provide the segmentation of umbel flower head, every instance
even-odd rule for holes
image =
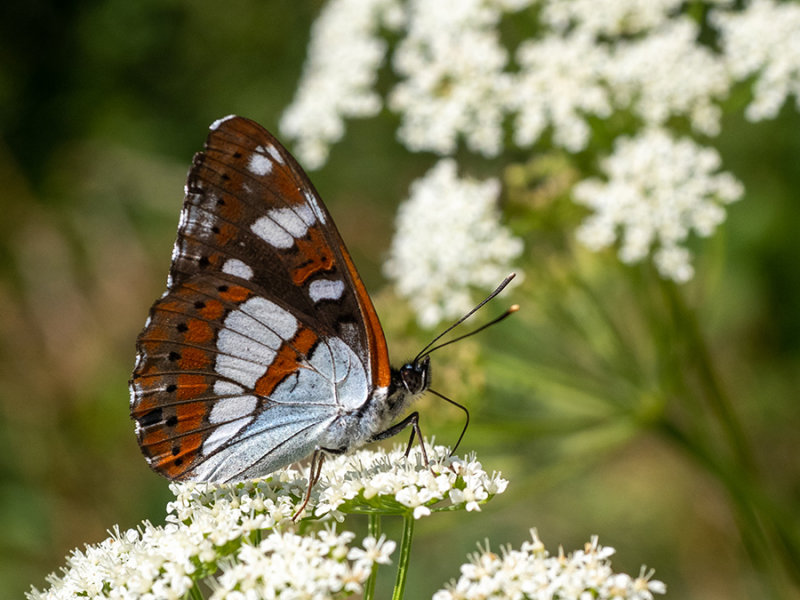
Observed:
[[[233,538],[228,545],[220,545],[204,536],[199,527],[169,525],[161,527],[144,522],[138,530],[113,531],[109,538],[96,545],[87,545],[84,551],[74,550],[61,574],[48,577],[50,588],[44,591],[33,590],[27,595],[29,599],[122,598],[153,600],[185,597],[201,580],[213,590],[212,599],[288,597],[296,591],[295,597],[338,597],[339,592],[358,592],[368,577],[374,563],[387,563],[396,544],[383,538],[364,538],[362,547],[350,545],[356,535],[347,531],[339,533],[331,527],[303,537],[291,531],[270,531],[258,542],[249,537]]]
[[[458,318],[473,306],[469,288],[490,288],[498,283],[507,275],[511,261],[522,253],[522,241],[514,236],[501,222],[497,202],[500,192],[500,182],[494,179],[483,181],[458,176],[456,162],[451,159],[442,159],[426,175],[412,184],[410,197],[400,208],[397,219],[396,232],[385,267],[386,274],[396,282],[397,290],[413,305],[421,325],[430,327],[445,318]]]
[[[577,185],[573,192],[576,201],[590,207],[594,213],[586,219],[577,232],[578,239],[591,249],[598,250],[611,245],[619,234],[621,241],[619,255],[622,262],[633,263],[642,260],[655,247],[654,261],[662,276],[683,283],[694,275],[688,252],[682,245],[692,231],[702,236],[709,236],[725,218],[724,205],[739,199],[743,192],[742,185],[729,173],[718,171],[722,160],[715,149],[701,147],[688,138],[677,140],[662,129],[651,129],[634,138],[623,138],[618,141],[614,153],[603,162],[602,169],[608,180],[587,179]]]
[[[531,541],[524,542],[519,550],[504,548],[499,555],[490,551],[488,546],[470,557],[470,562],[462,565],[460,579],[451,581],[447,587],[435,593],[432,600],[482,600],[490,598],[513,598],[517,600],[540,600],[558,598],[652,600],[655,594],[665,594],[666,588],[663,582],[652,579],[653,572],[642,568],[639,576],[635,578],[623,573],[614,573],[611,567],[610,558],[615,552],[614,548],[600,546],[596,536],[581,550],[565,555],[561,549],[556,557],[547,552],[536,531],[531,529]]]
[[[388,563],[396,543],[384,538],[368,537],[354,545],[355,534],[330,526],[350,513],[402,514],[420,518],[442,510],[475,510],[506,488],[507,482],[497,474],[488,475],[474,457],[463,459],[449,456],[449,448],[428,445],[429,467],[424,465],[419,450],[415,448],[407,459],[399,446],[391,451],[375,448],[327,460],[302,519],[310,533],[300,536],[292,517],[305,496],[307,480],[298,469],[284,468],[263,479],[223,485],[182,483],[170,485],[176,499],[168,504],[166,522],[162,527],[144,521],[138,528],[125,531],[114,529],[106,540],[72,552],[60,574],[48,576],[49,588],[43,591],[34,589],[27,595],[30,600],[89,598],[182,598],[200,582],[214,590],[211,598],[290,597],[336,598],[360,592],[374,565]],[[325,522],[327,527],[315,531],[313,526]]]
[[[508,482],[496,473],[488,474],[472,454],[464,459],[450,457],[448,447],[426,446],[430,465],[425,466],[419,447],[413,448],[407,459],[400,445],[388,451],[381,449],[362,449],[351,454],[325,458],[319,482],[313,487],[309,506],[301,516],[305,520],[332,517],[340,521],[348,514],[372,512],[385,515],[411,513],[417,519],[435,512],[462,508],[468,511],[479,510],[481,505],[497,494],[505,491]],[[274,527],[290,519],[306,492],[307,480],[295,469],[283,469],[263,480],[223,485],[183,483],[170,486],[177,498],[169,507],[168,521],[179,523],[223,524],[218,541],[221,545],[232,535],[245,535],[254,530]]]

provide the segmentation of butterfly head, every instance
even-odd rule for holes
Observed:
[[[430,385],[430,359],[428,355],[408,362],[398,369],[392,369],[392,375],[389,393],[389,405],[395,414],[403,410],[407,403],[428,390]]]
[[[397,382],[395,382],[395,386],[402,389],[409,395],[415,396],[427,390],[430,385],[430,357],[426,355],[423,357],[407,363],[400,368],[396,374]]]

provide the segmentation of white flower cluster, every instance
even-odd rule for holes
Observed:
[[[553,127],[553,143],[570,151],[584,150],[589,138],[588,117],[607,118],[613,110],[631,110],[649,124],[663,124],[670,116],[685,115],[699,132],[714,135],[719,130],[719,108],[714,103],[727,97],[731,83],[729,67],[739,79],[763,69],[764,82],[785,95],[796,90],[800,62],[793,50],[797,44],[797,6],[778,5],[772,0],[755,0],[747,11],[738,13],[730,9],[731,0],[706,0],[716,6],[713,21],[722,31],[725,53],[720,55],[699,44],[699,26],[689,17],[676,15],[682,3],[678,0],[504,0],[393,0],[371,0],[365,4],[349,0],[331,0],[315,25],[306,68],[295,101],[287,110],[282,126],[284,133],[299,140],[298,154],[308,166],[317,166],[326,146],[340,137],[345,117],[374,115],[381,102],[369,86],[374,84],[376,70],[387,52],[380,25],[401,35],[391,60],[397,83],[388,93],[389,106],[402,116],[398,136],[410,150],[453,154],[461,136],[470,150],[493,157],[503,150],[503,123],[507,116],[515,116],[514,142],[523,148],[534,144],[548,127]],[[538,3],[541,34],[520,43],[512,59],[499,34],[502,17],[529,7]]]
[[[188,483],[171,483],[170,488],[176,499],[168,504],[166,522],[178,526],[185,525],[201,533],[203,538],[215,546],[222,546],[231,541],[245,537],[253,531],[273,528],[286,523],[296,512],[295,498],[302,497],[306,489],[306,483],[301,473],[293,468],[285,468],[262,480],[251,480],[234,484]]]
[[[434,512],[460,506],[469,511],[480,510],[480,505],[505,490],[508,482],[497,473],[487,474],[473,455],[462,459],[451,457],[447,447],[426,445],[430,465],[426,468],[419,446],[413,448],[407,459],[400,445],[388,451],[381,448],[363,449],[347,455],[325,457],[320,479],[313,489],[306,515],[312,514],[317,518],[329,515],[341,521],[345,513],[362,512],[366,508],[382,514],[397,514],[412,509],[416,519]],[[194,483],[171,484],[176,500],[169,505],[168,521],[200,527],[220,545],[258,529],[270,528],[285,522],[295,513],[297,500],[306,494],[307,480],[293,469],[284,469],[273,474],[271,479],[221,485]],[[221,531],[215,532],[215,524]]]
[[[772,0],[752,0],[742,13],[716,11],[712,12],[711,21],[720,31],[726,65],[734,77],[739,81],[755,76],[754,99],[746,110],[746,116],[754,121],[775,117],[789,96],[794,94],[796,107],[800,110],[800,4],[787,2],[776,2]]]
[[[48,580],[52,587],[43,592],[34,589],[27,595],[30,600],[73,600],[80,597],[143,600],[179,599],[185,597],[205,573],[212,574],[205,581],[215,590],[211,599],[229,599],[259,597],[291,597],[280,593],[290,590],[297,593],[294,597],[320,597],[333,598],[335,593],[361,591],[361,586],[367,579],[374,563],[386,564],[395,546],[394,542],[367,537],[362,548],[348,546],[355,536],[349,532],[337,533],[331,529],[302,537],[291,532],[270,532],[257,546],[246,541],[237,545],[234,555],[223,558],[223,548],[202,535],[198,528],[172,525],[160,527],[145,522],[139,530],[115,531],[103,542],[72,553],[61,576],[51,575]],[[225,525],[219,524],[214,530],[221,532]]]
[[[580,31],[564,36],[552,34],[540,39],[524,41],[518,49],[516,58],[520,68],[515,81],[508,94],[507,106],[517,114],[514,124],[514,141],[518,146],[527,147],[535,143],[548,127],[552,127],[554,144],[573,152],[585,149],[591,133],[585,116],[608,117],[611,112],[611,96],[603,81],[603,75],[611,59],[607,49],[597,45],[592,37]]]
[[[67,560],[67,567],[62,569],[62,575],[51,574],[48,578],[51,587],[43,592],[34,589],[27,595],[30,600],[70,600],[79,597],[157,600],[163,598],[182,598],[194,585],[193,575],[204,565],[218,557],[211,544],[206,542],[197,530],[171,525],[160,527],[144,522],[138,530],[131,529],[121,533],[116,528],[107,539],[95,545],[87,545],[84,551],[74,550]]]
[[[362,586],[369,577],[374,563],[388,564],[390,554],[394,551],[395,543],[382,537],[377,540],[371,537],[365,539],[363,548],[349,546],[356,535],[350,532],[337,533],[330,528],[312,535],[301,536],[290,532],[273,532],[257,544],[243,543],[233,558],[221,562],[221,572],[215,579],[211,600],[244,600],[256,598],[335,598],[363,592]]]
[[[398,291],[411,302],[422,326],[431,326],[443,319],[461,316],[472,307],[470,287],[489,288],[497,284],[509,273],[508,264],[522,253],[522,242],[500,224],[497,202],[500,191],[499,181],[492,179],[483,182],[458,178],[456,162],[450,159],[442,159],[423,177],[412,184],[410,198],[400,207],[396,222],[396,231],[385,267],[385,274],[395,281]]]
[[[492,552],[488,548],[472,556],[470,563],[462,565],[460,578],[434,594],[433,600],[483,600],[489,598],[514,598],[520,600],[531,600],[561,598],[581,598],[625,600],[652,600],[655,594],[665,594],[666,588],[663,582],[652,579],[653,571],[647,572],[642,568],[640,575],[634,578],[626,574],[613,572],[609,559],[615,552],[613,548],[600,546],[596,537],[581,550],[565,556],[561,550],[558,556],[549,556],[535,530],[531,530],[532,541],[523,543],[520,550],[503,549],[500,556]]]
[[[155,526],[145,521],[139,529],[115,530],[105,541],[73,551],[61,573],[48,576],[48,590],[31,589],[29,600],[64,600],[79,597],[156,600],[164,598],[184,598],[201,580],[215,590],[212,598],[293,597],[329,597],[360,591],[374,564],[386,564],[396,545],[391,541],[366,537],[360,547],[350,545],[354,534],[330,529],[301,537],[295,534],[292,518],[306,492],[307,480],[297,470],[287,467],[266,478],[233,484],[177,483],[170,486],[176,499],[168,504],[166,526]],[[508,483],[497,474],[488,475],[473,456],[463,460],[449,457],[448,448],[428,445],[430,468],[424,465],[418,448],[406,459],[399,447],[389,452],[379,448],[325,460],[320,482],[314,487],[311,506],[318,517],[330,515],[341,520],[346,512],[367,508],[382,515],[412,512],[415,519],[445,509],[480,510],[480,505],[505,489]],[[291,590],[281,596],[278,590]]]
[[[380,111],[383,102],[373,88],[377,80],[377,72],[385,57],[387,44],[378,34],[381,25],[396,25],[400,15],[397,0],[333,0],[325,6],[313,27],[308,59],[303,76],[305,84],[299,89],[294,102],[282,117],[280,127],[285,134],[297,140],[297,154],[308,168],[317,168],[326,162],[330,145],[341,139],[344,133],[344,118],[373,116]]]
[[[684,0],[629,0],[622,2],[618,0],[549,0],[542,3],[541,21],[557,32],[562,33],[571,29],[580,30],[591,35],[608,37],[620,35],[633,35],[656,27],[666,22]]]
[[[516,62],[521,66],[513,82],[505,82],[507,106],[516,116],[514,123],[514,142],[521,147],[528,147],[537,142],[547,129],[552,128],[552,143],[571,152],[583,151],[589,144],[591,131],[587,117],[607,118],[616,110],[630,109],[647,125],[661,125],[673,116],[686,116],[697,131],[711,135],[718,133],[721,110],[714,102],[728,96],[730,82],[725,67],[709,50],[695,43],[700,33],[697,24],[688,18],[677,18],[666,22],[648,36],[620,41],[613,45],[598,43],[594,29],[611,27],[607,22],[523,42],[516,52]],[[651,22],[655,17],[645,17],[644,22]]]
[[[464,135],[466,144],[471,150],[489,156],[497,155],[502,148],[502,125],[504,110],[502,101],[498,101],[508,90],[512,80],[504,72],[509,54],[501,44],[497,27],[503,12],[500,3],[477,0],[408,0],[405,34],[393,57],[393,68],[401,79],[390,95],[390,107],[403,116],[397,137],[412,151],[427,150],[449,155],[456,150],[458,135]]]
[[[481,505],[497,494],[504,492],[509,482],[496,473],[488,474],[472,454],[463,459],[450,456],[449,449],[443,446],[426,446],[430,465],[426,468],[419,447],[414,447],[406,460],[403,447],[397,446],[389,452],[377,452],[370,450],[361,450],[351,455],[327,458],[324,464],[314,511],[316,517],[330,514],[340,519],[343,512],[362,512],[367,509],[385,514],[401,514],[413,508],[413,518],[418,519],[438,511],[462,507],[468,511],[479,511]]]
[[[707,48],[697,44],[700,33],[697,23],[686,16],[672,19],[646,37],[617,44],[607,65],[605,76],[616,98],[615,105],[621,108],[630,106],[646,125],[663,125],[673,116],[685,116],[696,131],[708,135],[717,135],[720,130],[721,109],[714,103],[727,97],[731,83],[723,62]]]
[[[614,244],[619,228],[622,244],[618,255],[623,262],[634,263],[648,255],[652,246],[658,246],[653,258],[661,274],[678,282],[685,282],[693,276],[688,250],[681,246],[691,231],[708,237],[725,218],[724,205],[741,198],[743,187],[729,172],[718,172],[721,160],[715,149],[701,147],[688,138],[676,140],[662,129],[650,129],[634,138],[622,138],[617,142],[614,153],[603,161],[602,169],[608,180],[587,179],[573,188],[575,200],[591,208],[594,214],[587,218],[577,231],[579,240],[594,251]]]

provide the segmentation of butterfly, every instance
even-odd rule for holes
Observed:
[[[398,369],[391,368],[384,334],[371,300],[330,215],[306,174],[285,148],[259,124],[241,117],[229,116],[212,123],[204,151],[196,154],[190,169],[165,293],[155,302],[137,342],[136,362],[130,382],[131,414],[141,449],[151,469],[172,480],[234,482],[263,476],[312,455],[309,495],[326,454],[339,454],[391,436],[408,427],[422,443],[416,411],[394,423],[430,384],[430,344],[413,360]]]

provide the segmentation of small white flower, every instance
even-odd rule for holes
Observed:
[[[628,264],[640,261],[655,247],[654,261],[662,276],[683,283],[693,276],[688,251],[681,245],[692,231],[702,236],[709,236],[725,216],[723,206],[740,198],[743,192],[742,187],[730,174],[717,172],[721,161],[715,149],[702,147],[689,139],[676,140],[663,130],[651,129],[635,138],[623,138],[616,144],[614,153],[601,164],[608,181],[590,179],[579,183],[573,190],[575,200],[591,208],[594,214],[586,219],[577,232],[578,239],[593,251],[612,245],[619,233],[622,242],[619,252],[620,259]]]
[[[362,543],[363,549],[354,547],[350,549],[348,556],[349,560],[358,562],[365,560],[370,563],[385,564],[390,564],[390,556],[396,547],[396,542],[386,539],[385,535],[381,535],[381,537],[377,539],[371,536],[364,539]]]
[[[397,25],[399,6],[397,0],[332,0],[325,5],[312,30],[309,52],[303,75],[294,100],[281,119],[280,128],[284,134],[297,140],[296,153],[306,167],[312,169],[321,166],[327,159],[329,146],[344,135],[344,118],[373,116],[379,112],[383,101],[373,88],[377,79],[377,72],[385,58],[387,44],[378,34],[381,25]]]
[[[508,275],[511,261],[522,253],[522,242],[500,224],[496,202],[501,188],[497,180],[478,181],[458,178],[456,163],[449,159],[443,159],[421,179],[412,184],[411,196],[399,209],[395,235],[385,267],[387,276],[393,279],[399,293],[410,301],[422,326],[431,326],[443,319],[461,316],[472,307],[471,288],[490,289]]]
[[[433,596],[433,600],[484,600],[488,598],[516,598],[520,600],[539,598],[555,598],[652,600],[654,594],[666,593],[666,587],[662,582],[652,579],[653,572],[642,571],[636,580],[625,574],[614,574],[609,559],[614,552],[612,548],[600,546],[595,537],[586,547],[569,555],[550,556],[539,539],[535,530],[531,530],[532,542],[524,542],[520,550],[504,548],[500,555],[490,551],[487,544],[485,549],[479,546],[479,552],[470,556],[470,562],[461,566],[459,579],[451,582]]]
[[[246,543],[241,546],[233,559],[220,563],[221,573],[217,578],[211,600],[229,599],[232,594],[241,593],[246,598],[326,598],[339,597],[338,593],[345,589],[349,592],[361,592],[361,586],[369,576],[372,565],[378,559],[386,561],[393,548],[376,548],[373,542],[373,552],[361,552],[357,558],[348,558],[356,549],[348,547],[354,536],[349,531],[338,534],[333,530],[325,530],[314,535],[300,536],[291,532],[273,532],[256,545]],[[354,560],[353,564],[348,564],[346,560]]]
[[[428,150],[443,154],[454,153],[459,135],[464,136],[468,148],[487,156],[496,156],[502,148],[503,96],[510,80],[504,69],[508,60],[508,52],[501,46],[497,28],[502,12],[500,5],[484,0],[408,0],[408,19],[405,34],[393,57],[393,67],[400,80],[390,94],[388,105],[403,118],[397,136],[412,151]]]
[[[753,0],[745,4],[745,9],[739,12],[715,10],[711,14],[711,23],[719,29],[726,67],[736,80],[745,80],[755,75],[753,90],[753,100],[747,108],[745,115],[751,120],[756,121],[775,117],[789,96],[794,95],[796,107],[800,110],[800,7],[797,3],[779,2],[772,0]]]
[[[721,110],[714,102],[724,99],[729,91],[730,81],[723,63],[708,49],[698,44],[699,26],[689,17],[675,18],[658,30],[643,38],[617,44],[605,71],[609,84],[614,91],[616,103],[622,108],[629,106],[649,125],[664,125],[672,116],[681,115],[688,117],[694,129],[707,135],[719,134]]]

